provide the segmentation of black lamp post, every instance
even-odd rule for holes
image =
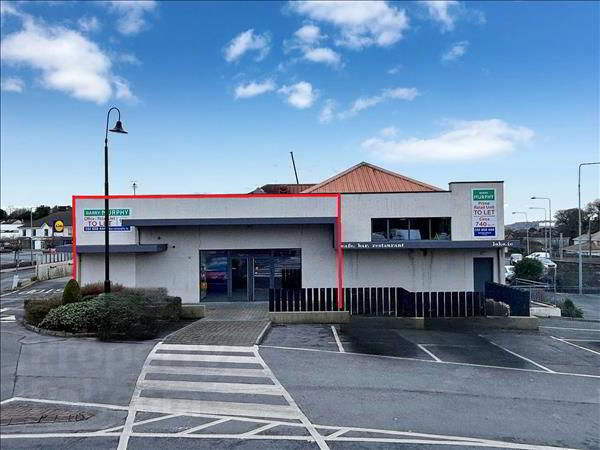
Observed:
[[[104,213],[105,219],[104,225],[105,241],[104,247],[105,263],[105,270],[104,293],[110,293],[111,289],[109,271],[109,201],[108,197],[109,193],[108,170],[108,131],[124,134],[128,133],[123,129],[121,120],[120,119],[120,110],[115,107],[111,107],[108,111],[107,116],[105,140],[105,197],[105,209]],[[114,110],[118,111],[118,119],[114,128],[110,129],[108,128],[110,112]]]

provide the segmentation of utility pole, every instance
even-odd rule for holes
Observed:
[[[582,295],[583,291],[582,274],[582,248],[581,244],[582,240],[581,205],[581,170],[582,166],[589,165],[600,165],[600,162],[591,162],[587,163],[583,163],[579,164],[578,173],[578,273],[579,295]]]
[[[291,150],[290,153],[293,165],[296,180],[296,184],[299,184],[299,182],[296,167],[293,153]]]
[[[134,180],[132,182],[133,195],[135,196],[136,194],[136,190],[138,186],[137,182],[138,181]]]
[[[31,266],[33,266],[33,242],[32,235],[31,233],[30,237],[30,258]],[[33,206],[30,210],[30,227],[32,228],[31,232],[32,234],[33,233],[33,221],[32,217],[33,211]]]

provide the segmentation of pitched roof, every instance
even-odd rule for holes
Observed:
[[[443,190],[434,186],[418,181],[373,165],[366,162],[362,162],[316,185],[304,190],[303,193],[357,193],[398,192],[438,192]]]
[[[33,227],[37,228],[41,227],[45,223],[50,226],[52,226],[56,220],[62,220],[65,226],[71,226],[72,214],[70,210],[68,211],[59,211],[48,215],[39,219],[33,220]],[[30,224],[29,220],[23,220],[23,225],[19,228],[29,228]]]
[[[260,187],[249,193],[255,193],[278,194],[295,194],[303,192],[304,190],[314,186],[314,182],[313,184],[267,184]]]

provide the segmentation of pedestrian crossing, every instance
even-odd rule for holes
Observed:
[[[156,345],[148,355],[137,382],[119,444],[119,449],[125,449],[130,436],[135,436],[136,426],[141,423],[135,417],[139,414],[156,413],[168,415],[212,415],[218,419],[218,424],[239,420],[255,419],[260,422],[253,434],[272,428],[283,422],[304,428],[322,448],[327,448],[322,438],[277,379],[258,353],[258,347],[208,345],[166,344],[161,342]],[[195,432],[212,426],[206,425]]]
[[[7,323],[16,322],[16,315],[4,314],[6,311],[9,311],[13,308],[1,308],[0,311],[0,323]]]

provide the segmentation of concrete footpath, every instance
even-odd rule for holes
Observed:
[[[266,331],[270,325],[268,314],[268,303],[215,303],[213,304],[206,304],[205,317],[171,334],[163,341],[167,344],[191,344],[247,346],[254,346]]]

